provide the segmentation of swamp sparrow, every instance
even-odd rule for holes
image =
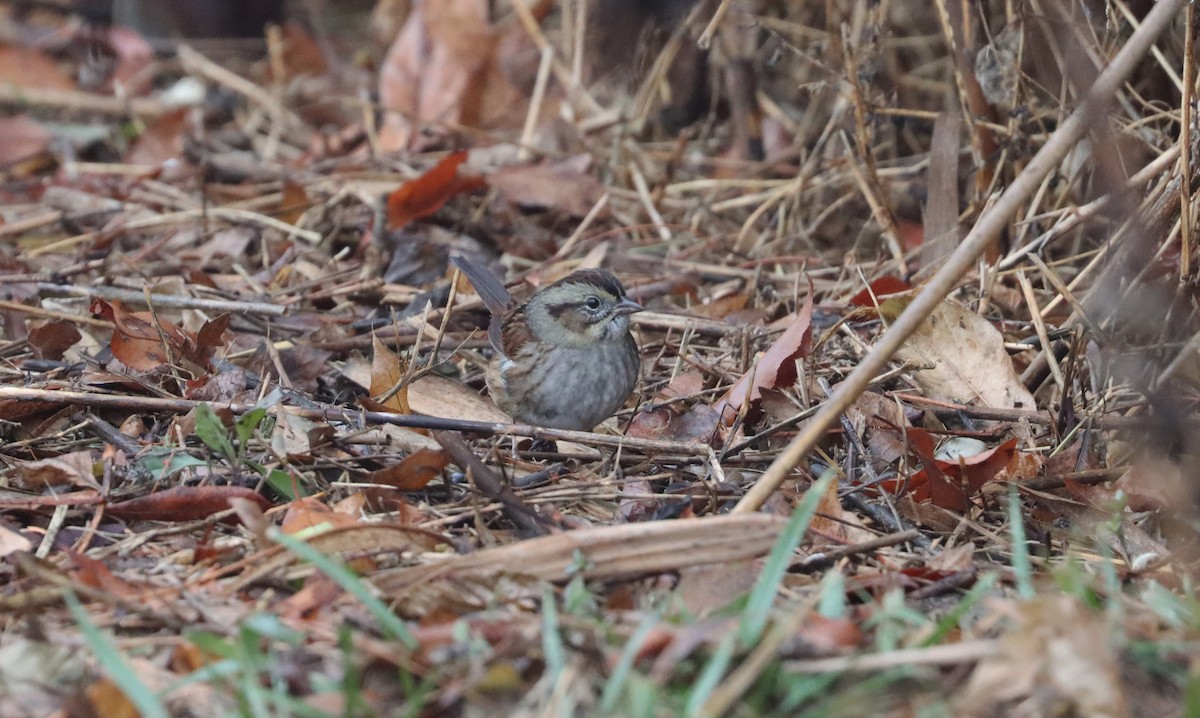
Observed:
[[[642,310],[642,306],[627,297],[621,283],[609,272],[597,269],[580,270],[538,291],[524,303],[517,306],[503,284],[493,273],[457,255],[453,263],[464,273],[491,313],[488,336],[497,356],[487,372],[486,381],[495,403],[516,421],[551,428],[588,431],[615,412],[627,399],[638,380],[640,360],[638,348],[629,331],[629,315]]]

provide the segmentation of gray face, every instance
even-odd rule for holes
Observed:
[[[602,270],[584,270],[575,273],[543,290],[529,303],[527,310],[535,331],[544,340],[560,344],[584,344],[607,341],[620,341],[627,335],[629,327],[629,314],[642,310],[641,306],[626,297],[622,285],[610,274]]]

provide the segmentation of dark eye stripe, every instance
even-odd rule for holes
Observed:
[[[573,321],[581,321],[585,324],[596,324],[607,320],[609,317],[608,312],[600,315],[578,312],[579,306],[578,302],[562,302],[560,303],[549,303],[545,305],[547,311],[554,319],[560,319],[566,315],[573,314]]]
[[[549,303],[545,305],[546,309],[551,316],[555,318],[560,318],[565,314],[573,309],[576,305],[572,302],[562,302],[560,303]]]

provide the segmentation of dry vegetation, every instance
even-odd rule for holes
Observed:
[[[524,3],[381,1],[371,15],[313,2],[251,43],[147,39],[149,28],[94,27],[57,3],[0,3],[0,422],[0,716],[741,715],[1200,716],[1200,605],[1195,597],[1197,336],[1194,165],[1196,10],[1180,1],[842,2],[564,0]],[[636,316],[643,380],[626,409],[592,434],[510,425],[481,392],[488,351],[483,306],[447,263],[455,252],[502,269],[520,294],[584,265],[611,268],[649,310]]]

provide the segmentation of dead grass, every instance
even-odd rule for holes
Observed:
[[[180,45],[150,56],[108,32],[82,33],[60,15],[4,15],[5,37],[53,27],[43,42],[0,46],[3,286],[0,525],[0,715],[707,715],[1164,716],[1196,714],[1195,453],[1196,357],[1191,8],[1176,0],[1130,9],[1122,3],[830,3],[732,2],[640,4],[612,1],[481,10],[487,3],[389,5],[406,29],[375,50],[353,35],[291,29],[269,32],[265,60]],[[635,399],[596,433],[512,426],[480,392],[488,355],[481,302],[447,270],[451,252],[500,262],[519,291],[531,291],[582,265],[611,268],[649,310],[636,318],[644,374]],[[168,109],[192,81],[207,90],[190,109]],[[13,70],[31,51],[49,63]]]

